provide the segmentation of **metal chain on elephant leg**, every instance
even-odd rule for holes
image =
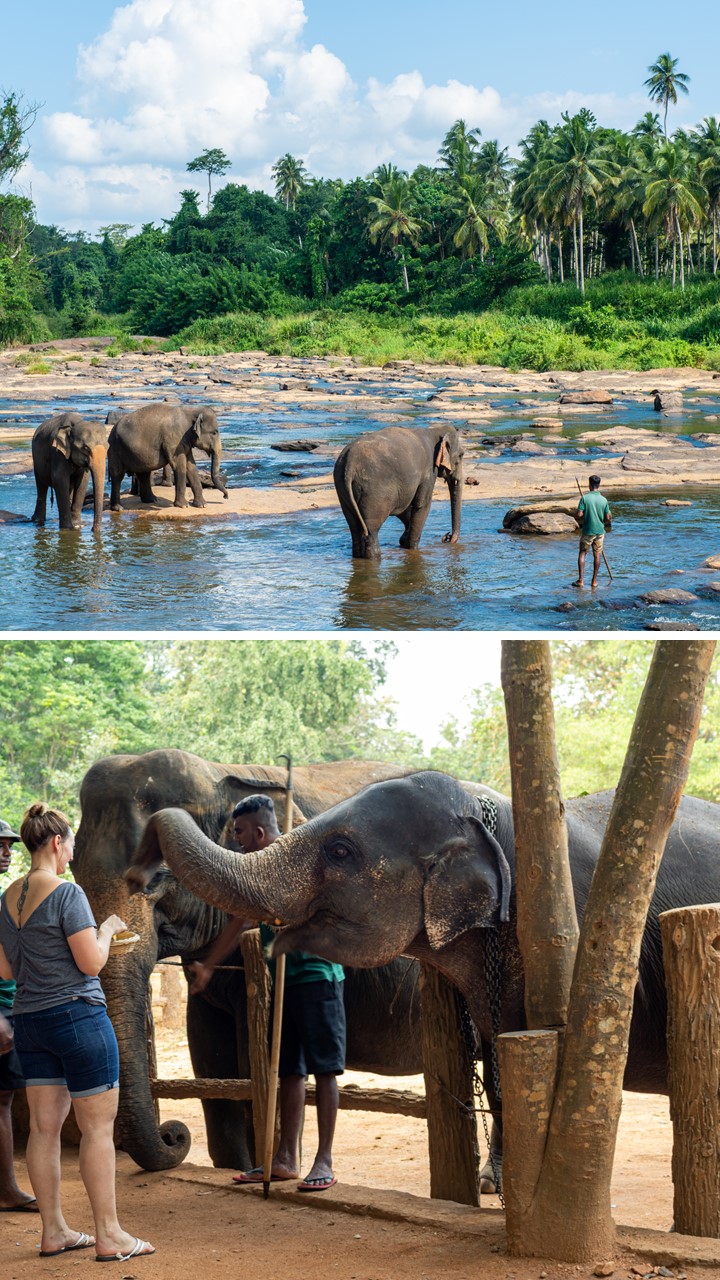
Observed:
[[[501,1171],[493,1154],[488,1116],[492,1114],[483,1080],[479,1070],[478,1059],[480,1046],[476,1028],[471,1018],[467,1004],[461,992],[457,990],[456,995],[462,1032],[469,1060],[472,1066],[473,1092],[477,1101],[474,1111],[481,1116],[485,1141],[496,1187],[501,1188]],[[503,1209],[504,1203],[502,1191],[497,1190]]]

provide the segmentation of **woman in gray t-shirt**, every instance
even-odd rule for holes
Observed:
[[[19,833],[31,855],[30,872],[12,883],[0,899],[0,978],[17,981],[13,1013],[16,1046],[25,1079],[31,1126],[26,1155],[28,1171],[43,1222],[40,1256],[47,1257],[95,1245],[99,1260],[125,1260],[155,1252],[151,1245],[125,1232],[117,1220],[115,1192],[115,1154],[113,1131],[118,1102],[118,1049],[98,975],[107,961],[112,934],[125,928],[124,922],[113,914],[97,928],[87,897],[81,887],[62,878],[73,856],[74,838],[68,820],[58,811],[36,803],[26,813]],[[60,1203],[60,1130],[72,1104],[81,1134],[81,1172],[94,1217],[96,1238],[68,1227]]]

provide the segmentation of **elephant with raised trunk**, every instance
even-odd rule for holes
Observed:
[[[175,479],[175,507],[187,507],[186,486],[191,486],[194,507],[205,507],[201,480],[192,455],[196,447],[210,455],[212,485],[228,497],[228,492],[220,473],[222,450],[218,420],[213,409],[206,407],[174,405],[158,402],[143,406],[123,416],[112,427],[109,439],[108,466],[111,484],[110,508],[114,511],[120,510],[120,487],[125,474],[137,475],[139,494],[142,503],[155,503],[151,480],[152,473],[168,464],[173,468]]]
[[[90,421],[73,411],[55,415],[41,423],[34,433],[31,446],[37,495],[35,508],[30,520],[41,526],[45,524],[48,489],[52,488],[57,504],[60,529],[79,529],[84,499],[90,476],[93,480],[93,532],[98,532],[101,526],[108,445],[107,432],[102,424]]]
[[[422,772],[400,779],[378,782],[275,842],[260,855],[250,855],[232,862],[179,811],[156,814],[147,828],[128,880],[138,889],[151,879],[163,858],[181,883],[190,883],[207,902],[230,912],[283,920],[274,951],[308,950],[332,960],[357,966],[388,963],[402,953],[441,970],[461,991],[484,1042],[492,1041],[494,995],[498,995],[500,1031],[524,1028],[523,967],[516,932],[514,890],[514,844],[511,801],[485,788],[481,791],[494,802],[494,834],[487,828],[487,811],[468,787],[441,773]],[[667,842],[642,943],[624,1086],[638,1092],[666,1092],[666,1000],[658,913],[669,909],[720,900],[720,806],[685,796]],[[606,791],[567,802],[570,863],[578,917],[582,917],[614,794]],[[501,1155],[501,1113],[489,1074],[485,1075],[495,1120],[492,1144],[497,1162]],[[485,1168],[483,1190],[492,1190],[492,1171]]]
[[[378,532],[389,516],[396,516],[405,527],[399,545],[410,550],[417,548],[429,512],[436,480],[439,476],[447,482],[450,495],[452,529],[442,540],[453,543],[458,542],[461,522],[463,450],[456,428],[445,425],[427,428],[387,427],[363,434],[345,446],[334,465],[334,482],[340,504],[351,533],[353,559],[380,559]]]
[[[152,813],[171,805],[184,810],[199,839],[209,838],[231,865],[243,858],[232,846],[231,810],[237,801],[261,790],[274,796],[281,817],[286,774],[282,768],[211,763],[181,751],[159,750],[136,756],[118,755],[99,760],[84,776],[80,796],[82,815],[76,838],[74,874],[88,895],[98,920],[116,911],[142,938],[132,954],[110,962],[101,975],[120,1048],[121,1070],[117,1137],[124,1149],[143,1167],[150,1170],[174,1167],[186,1156],[190,1143],[187,1127],[173,1120],[158,1128],[149,1084],[145,1029],[147,986],[155,961],[178,954],[186,963],[205,956],[228,916],[200,900],[191,884],[181,885],[167,869],[155,881],[148,896],[129,901],[124,876]],[[348,1028],[348,1065],[363,1070],[402,1075],[422,1070],[415,975],[405,960],[379,970],[348,972],[344,985]],[[204,993],[188,999],[188,1039],[194,1073],[199,1077],[246,1078],[250,1075],[244,972],[217,971]],[[352,761],[295,768],[294,821],[310,819],[371,781],[404,772],[386,765]],[[210,1099],[203,1103],[210,1154],[216,1166],[247,1170],[256,1163],[249,1103]],[[239,950],[227,963],[241,966]]]

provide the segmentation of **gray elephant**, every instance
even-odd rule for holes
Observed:
[[[391,426],[363,434],[344,447],[334,466],[334,482],[340,504],[351,533],[353,558],[380,559],[378,532],[388,516],[396,516],[405,527],[399,545],[409,549],[417,548],[429,511],[437,477],[446,480],[450,494],[452,529],[442,540],[454,543],[459,539],[461,521],[463,449],[457,432],[453,426],[413,428]]]
[[[45,523],[48,488],[56,495],[60,529],[79,529],[84,498],[91,474],[93,481],[93,532],[99,532],[101,525],[108,444],[107,432],[102,424],[89,421],[73,410],[42,421],[34,433],[31,446],[37,495],[36,504],[31,520],[42,527]]]
[[[175,473],[175,507],[187,507],[186,490],[188,483],[193,493],[193,507],[205,506],[198,470],[193,459],[193,448],[199,448],[210,455],[212,484],[227,498],[227,489],[220,476],[220,463],[222,451],[218,421],[214,409],[206,407],[178,406],[158,402],[143,406],[123,416],[111,429],[109,440],[108,466],[111,484],[110,510],[120,510],[120,485],[125,474],[137,475],[141,502],[155,503],[151,482],[152,472],[169,464]]]
[[[333,960],[358,966],[389,963],[401,953],[438,968],[460,989],[486,1047],[497,1032],[524,1028],[523,973],[515,923],[513,826],[511,800],[482,787],[495,821],[470,788],[441,773],[421,772],[401,779],[377,782],[277,841],[260,855],[248,855],[235,862],[229,875],[224,855],[181,812],[168,810],[152,817],[128,877],[135,889],[150,881],[163,857],[175,876],[216,907],[235,913],[284,920],[274,951],[307,950]],[[667,1092],[666,1003],[658,913],[671,908],[720,901],[720,806],[685,796],[668,839],[642,943],[624,1086],[638,1092]],[[567,802],[570,861],[578,918],[582,917],[614,793],[606,791]],[[495,1120],[492,1147],[499,1165],[502,1139],[501,1112],[490,1073],[485,1075]],[[493,1190],[492,1170],[485,1167],[483,1190]],[[499,1025],[493,1025],[492,1006],[496,1005]]]
[[[109,903],[141,936],[142,942],[120,963],[110,963],[101,974],[120,1048],[121,1068],[117,1139],[137,1163],[150,1170],[174,1167],[186,1156],[190,1143],[187,1127],[173,1120],[158,1128],[149,1084],[145,1029],[147,981],[157,960],[178,954],[186,963],[203,958],[227,919],[166,873],[158,879],[149,897],[129,901],[124,876],[150,815],[168,805],[183,807],[199,833],[222,843],[228,864],[233,863],[231,809],[238,800],[260,790],[274,795],[282,816],[285,771],[279,768],[215,764],[181,751],[160,750],[137,756],[112,756],[99,761],[85,774],[80,793],[82,816],[77,833],[74,872],[100,920],[110,912]],[[363,1070],[402,1075],[422,1070],[415,971],[404,960],[378,970],[349,972],[344,986],[348,1029],[348,1064]],[[188,1040],[194,1072],[199,1077],[247,1079],[250,1073],[244,972],[217,971],[203,994],[188,997]],[[396,775],[401,770],[357,760],[295,768],[295,821],[314,816],[374,779]],[[256,1164],[250,1104],[212,1099],[203,1103],[210,1155],[216,1165],[243,1170]],[[227,964],[242,964],[239,951]]]

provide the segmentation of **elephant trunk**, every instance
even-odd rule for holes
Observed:
[[[164,859],[179,882],[205,901],[237,917],[268,921],[296,922],[302,920],[313,895],[309,859],[303,853],[302,827],[259,853],[238,854],[216,844],[204,835],[186,810],[164,809],[150,817],[130,870],[126,875],[132,892],[144,888]]]
[[[451,541],[456,542],[460,536],[462,500],[463,492],[462,488],[463,482],[461,470],[460,473],[451,475],[448,479],[448,484],[451,508],[451,519],[452,523],[451,534]]]
[[[141,942],[131,954],[110,956],[101,976],[111,1020],[117,1037],[120,1055],[120,1082],[118,1114],[116,1124],[116,1142],[143,1168],[152,1171],[174,1168],[184,1160],[190,1148],[190,1133],[180,1121],[169,1121],[158,1126],[150,1086],[147,1049],[146,1007],[149,979],[157,957],[157,941],[151,904],[144,899],[118,903],[116,893],[100,902],[95,894],[93,904],[97,919],[102,920],[111,912],[117,912],[133,930],[141,935]]]
[[[227,500],[228,495],[228,491],[220,475],[220,468],[222,449],[219,439],[217,445],[211,452],[211,477],[214,487],[220,490]]]
[[[99,532],[101,527],[104,495],[105,477],[107,457],[107,446],[98,445],[91,451],[89,467],[92,478],[93,488],[93,503],[94,509],[92,531]]]

